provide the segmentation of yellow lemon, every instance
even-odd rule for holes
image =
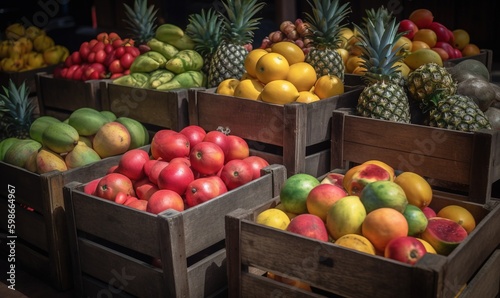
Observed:
[[[334,96],[344,93],[344,85],[341,79],[334,75],[324,75],[318,78],[314,86],[314,93],[321,99],[323,99]]]
[[[283,204],[280,203],[276,205],[275,208],[283,211],[288,216],[290,220],[297,216],[297,214],[286,211],[283,205]]]
[[[289,64],[286,58],[282,55],[277,53],[272,52],[264,55],[257,61],[256,68],[256,78],[263,83],[266,84],[274,80],[282,80],[286,79],[289,69]]]
[[[274,43],[271,47],[271,51],[275,53],[278,53],[284,56],[287,60],[290,66],[291,65],[292,65],[299,62],[304,62],[305,60],[305,55],[303,51],[299,46],[292,42],[288,41],[282,41],[280,42]]]
[[[249,52],[244,61],[244,66],[247,73],[249,75],[255,78],[256,76],[256,70],[255,72],[257,62],[263,55],[268,53],[269,52],[264,49],[262,49],[258,48],[260,49],[255,49]]]
[[[239,80],[233,78],[229,78],[221,82],[218,86],[216,92],[218,94],[233,96],[234,94],[235,89],[240,82]]]
[[[320,99],[317,95],[312,92],[308,91],[301,91],[299,92],[299,96],[296,100],[296,102],[307,103],[316,102],[314,101],[319,101]]]
[[[238,85],[235,88],[234,92],[234,96],[245,98],[249,99],[256,100],[260,97],[259,96],[263,89],[263,87],[262,83],[255,79],[247,79],[240,81]]]
[[[285,230],[290,222],[290,219],[287,214],[283,211],[279,209],[275,208],[271,208],[263,211],[257,215],[256,219],[256,223],[283,230]]]
[[[317,79],[316,71],[313,66],[306,62],[299,62],[294,64],[290,65],[286,80],[292,83],[296,87],[298,91],[306,91],[311,89],[314,85]]]
[[[285,104],[293,102],[299,97],[299,92],[293,84],[288,81],[284,80],[273,80],[265,85],[261,93],[260,97],[263,101],[271,103],[280,104]]]

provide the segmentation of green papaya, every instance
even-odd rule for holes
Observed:
[[[169,44],[173,45],[175,47],[179,50],[187,50],[185,49],[193,50],[195,46],[195,44],[194,42],[189,36],[185,34],[180,38],[169,41]]]
[[[193,88],[200,87],[204,86],[205,78],[204,74],[200,71],[187,71],[177,75],[170,81],[157,87],[157,90],[169,90],[183,88]]]
[[[44,130],[51,124],[54,123],[61,122],[60,120],[54,117],[46,115],[37,118],[33,121],[30,127],[29,134],[31,139],[33,139],[39,142],[41,142],[42,135]]]
[[[179,27],[173,24],[167,24],[169,23],[165,24],[159,25],[155,32],[155,38],[163,42],[169,43],[174,40],[181,38],[185,35],[183,30]]]
[[[85,136],[89,136],[94,134],[98,131],[100,127],[111,121],[98,111],[91,108],[84,107],[76,110],[71,113],[69,117],[68,124],[75,128],[79,135]]]
[[[20,140],[12,144],[5,154],[3,161],[6,163],[16,166],[24,168],[27,161],[31,158],[33,154],[37,154],[38,150],[41,150],[42,144],[32,139],[20,139]]]
[[[164,67],[167,61],[167,57],[166,59],[161,53],[151,50],[136,57],[130,67],[130,73],[148,73],[158,69]]]
[[[109,121],[113,121],[116,120],[117,117],[116,116],[114,113],[108,110],[103,110],[105,111],[100,111],[100,113],[106,117]]]
[[[165,42],[159,40],[155,38],[151,38],[147,43],[150,49],[159,53],[160,53],[168,60],[175,56],[179,51],[176,47]]]
[[[149,74],[137,72],[138,73],[132,73],[128,75],[125,75],[121,77],[114,80],[113,83],[123,86],[136,87],[143,88],[147,87],[148,82],[149,78]]]
[[[188,71],[199,71],[203,66],[203,58],[197,51],[193,50],[182,50],[177,53],[172,59],[168,60],[165,66],[166,69],[171,71],[174,73],[179,74]]]
[[[150,77],[148,82],[148,86],[151,88],[155,89],[159,86],[170,81],[171,80],[175,77],[174,73],[168,70],[164,69],[158,69],[150,74]]]
[[[144,146],[148,144],[148,142],[144,140],[149,139],[149,134],[146,138],[145,134],[147,133],[143,124],[136,120],[128,117],[119,117],[115,120],[125,126],[129,132],[131,137],[131,142],[128,150]]]
[[[22,139],[19,139],[14,137],[10,137],[5,139],[0,142],[0,161],[3,161],[6,153],[11,146],[15,143]]]
[[[78,144],[79,136],[78,131],[71,125],[62,122],[58,123],[54,123],[47,127],[44,131],[42,135],[42,144],[49,149],[57,153],[66,153],[72,150]]]

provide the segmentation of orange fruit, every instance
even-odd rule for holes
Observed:
[[[407,171],[400,174],[393,181],[400,186],[404,190],[409,204],[411,204],[421,208],[428,206],[431,203],[433,195],[432,189],[429,183],[420,175],[416,173]]]
[[[467,31],[466,31],[462,29],[457,29],[452,31],[454,37],[453,46],[458,49],[461,50],[468,44],[470,43],[470,37]]]
[[[346,234],[337,239],[334,243],[343,247],[345,247],[359,251],[360,251],[373,255],[377,254],[376,253],[375,248],[371,242],[365,237],[361,235],[355,234]]]
[[[359,66],[355,68],[352,73],[353,74],[363,75],[367,71],[365,67],[361,66]]]
[[[435,48],[432,48],[432,50],[439,54],[442,60],[444,61],[449,59],[449,55],[447,51],[442,48],[437,47],[433,47]]]
[[[461,50],[462,56],[467,57],[476,55],[480,54],[480,50],[478,46],[474,44],[470,43],[466,45],[465,45],[463,49]]]
[[[292,65],[299,62],[304,62],[305,60],[305,55],[303,51],[299,46],[292,42],[288,41],[282,41],[280,42],[274,43],[271,47],[271,51],[275,53],[278,53],[284,56],[287,60],[290,66],[291,65]]]
[[[278,104],[285,104],[293,102],[299,97],[299,92],[295,86],[291,82],[284,80],[273,80],[266,84],[263,89],[260,95],[261,100],[266,102]]]
[[[257,62],[263,55],[269,53],[264,49],[255,49],[251,51],[250,51],[246,57],[244,61],[244,66],[247,73],[249,75],[255,78],[256,78],[256,66]]]
[[[414,52],[419,49],[430,49],[430,47],[426,42],[417,40],[413,40],[411,49],[412,48],[411,52]]]
[[[342,58],[344,64],[345,66],[349,57],[349,52],[344,48],[337,48],[336,50]]]
[[[363,61],[363,60],[360,56],[354,55],[350,55],[347,60],[346,64],[345,65],[345,72],[348,73],[352,73],[356,67],[361,66]]]
[[[430,245],[430,243],[420,238],[415,238],[418,240],[423,244],[428,254],[429,253],[437,254],[436,250],[431,246],[433,245]]]
[[[256,68],[256,78],[265,84],[266,84],[274,80],[285,80],[287,76],[289,69],[289,64],[287,60],[283,55],[276,53],[271,52],[264,55],[257,61]]]
[[[263,86],[261,82],[256,79],[247,79],[240,81],[238,85],[235,88],[234,92],[234,96],[250,99],[255,100],[257,100],[263,89]]]
[[[365,219],[362,224],[362,235],[370,241],[379,252],[383,252],[388,242],[393,239],[399,237],[407,236],[408,232],[408,224],[403,214],[395,209],[385,207],[383,208],[376,209],[367,214]]]
[[[271,208],[263,211],[256,216],[255,222],[264,225],[278,229],[285,230],[289,223],[290,223],[290,219],[287,214],[283,211],[279,209],[275,208]]]
[[[435,46],[437,42],[437,35],[433,30],[429,29],[419,29],[415,34],[413,38],[413,41],[422,41],[424,42],[431,48]]]
[[[216,92],[218,94],[233,96],[234,95],[234,91],[237,86],[240,82],[239,80],[233,78],[229,78],[221,82],[218,86]]]
[[[344,93],[344,85],[341,79],[334,75],[323,75],[317,79],[314,85],[314,93],[321,99],[322,99],[338,95]]]
[[[316,71],[313,66],[306,62],[297,62],[297,63],[290,65],[286,80],[292,83],[296,87],[298,91],[307,91],[311,89],[314,85],[317,79]]]
[[[476,225],[475,220],[473,216],[466,208],[456,205],[449,205],[445,207],[438,211],[437,216],[450,219],[456,222],[462,226],[467,232],[467,233],[471,233],[474,229]]]
[[[296,102],[307,103],[316,102],[314,101],[319,101],[320,99],[317,95],[312,92],[308,91],[301,91],[299,92],[299,96],[296,100]]]

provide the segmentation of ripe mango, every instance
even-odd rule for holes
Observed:
[[[424,64],[433,62],[441,66],[443,66],[443,62],[441,57],[440,57],[438,53],[431,49],[427,49],[423,48],[425,49],[419,49],[415,51],[410,53],[409,55],[404,58],[403,62],[407,65],[413,70],[417,69],[420,66]]]

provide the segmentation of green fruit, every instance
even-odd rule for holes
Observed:
[[[418,207],[414,205],[408,204],[404,210],[403,214],[406,219],[408,223],[408,236],[418,236],[427,228],[428,220],[423,211]]]
[[[285,182],[280,192],[280,200],[285,210],[292,213],[297,214],[308,213],[307,209],[306,200],[309,193],[311,189],[320,184],[319,180],[313,176],[308,174],[303,173],[299,173],[291,176]]]
[[[461,225],[454,221],[446,218],[437,217],[433,217],[428,219],[428,224],[424,232],[422,233],[421,238],[426,241],[435,249],[437,253],[445,256],[450,254],[453,250],[456,247],[467,237],[468,233]]]
[[[356,234],[361,235],[361,227],[367,213],[358,196],[347,196],[337,201],[329,208],[326,219],[326,226],[329,233],[335,240],[347,234]]]
[[[41,142],[42,138],[42,135],[44,131],[49,125],[53,123],[57,123],[61,122],[60,120],[54,117],[50,116],[41,116],[33,121],[30,127],[30,132],[29,130],[30,138],[31,138],[39,142]]]
[[[402,213],[405,209],[408,203],[405,192],[399,185],[392,181],[376,181],[366,185],[363,189],[360,195],[361,201],[365,207],[367,214],[374,210],[380,208],[386,207],[395,209]]]
[[[88,136],[95,134],[102,126],[110,121],[109,119],[98,111],[94,109],[90,108],[79,108],[71,113],[69,117],[68,124],[75,128],[79,135]]]
[[[5,139],[0,142],[0,161],[3,161],[6,153],[11,146],[15,143],[21,139],[19,139],[14,137],[10,137],[10,138]]]
[[[109,121],[113,121],[116,120],[117,117],[116,116],[113,112],[106,110],[104,111],[100,111],[100,113],[106,117]]]
[[[101,160],[101,158],[96,151],[89,147],[83,142],[78,142],[74,149],[69,152],[69,153],[65,155],[64,160],[69,170],[70,169],[76,168]]]
[[[138,148],[146,145],[149,142],[145,142],[146,138],[145,133],[145,128],[142,123],[134,119],[127,117],[120,117],[116,119],[116,122],[123,124],[126,127],[129,132],[131,137],[131,141],[130,145],[129,150],[132,149]]]
[[[71,125],[62,122],[58,123],[54,123],[45,129],[42,135],[42,143],[44,146],[57,153],[65,153],[71,151],[77,144],[79,139],[79,135],[76,129]]]
[[[6,152],[3,161],[9,164],[20,167],[24,168],[26,163],[30,158],[33,154],[37,154],[38,150],[42,147],[42,144],[34,140],[30,139],[23,139],[13,143],[10,147]]]

